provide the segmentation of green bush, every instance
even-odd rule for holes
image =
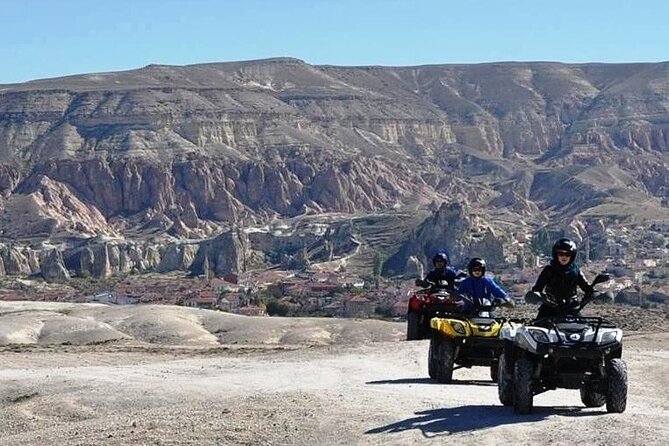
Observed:
[[[275,299],[269,301],[266,305],[266,311],[269,316],[285,316],[290,312],[290,308],[287,304],[282,303]]]

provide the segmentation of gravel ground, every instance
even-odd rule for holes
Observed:
[[[535,397],[535,411],[522,417],[500,404],[486,368],[457,369],[452,385],[439,384],[427,378],[427,341],[403,342],[403,323],[325,319],[247,318],[180,308],[152,308],[149,316],[141,309],[78,306],[58,307],[1,305],[0,314],[0,384],[0,445],[384,445],[431,444],[610,445],[665,444],[669,433],[669,335],[656,332],[626,332],[624,356],[629,370],[628,406],[624,414],[608,414],[601,408],[585,409],[576,390],[555,390]],[[21,331],[24,343],[11,342]]]

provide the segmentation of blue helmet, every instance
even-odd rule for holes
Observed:
[[[445,261],[444,262],[447,266],[449,262],[448,254],[444,251],[441,251],[434,255],[434,256],[432,260],[433,261],[433,265],[436,266],[436,262],[439,260]]]

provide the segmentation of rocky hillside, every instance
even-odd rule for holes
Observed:
[[[447,245],[459,259],[484,249],[499,263],[517,260],[529,252],[528,238],[540,228],[571,233],[585,241],[605,233],[609,225],[661,221],[667,218],[669,175],[669,63],[614,64],[505,63],[408,67],[348,67],[316,66],[287,58],[255,61],[182,66],[152,66],[125,72],[89,74],[0,86],[0,272],[62,277],[84,271],[103,276],[119,271],[201,269],[205,261],[219,273],[262,264],[299,264],[363,256],[368,267],[373,258],[369,246],[382,246],[388,273],[401,271],[413,255],[425,260],[436,244]],[[399,217],[407,225],[381,235],[362,224],[365,215],[418,215],[432,211],[425,221]],[[211,251],[231,253],[224,259]]]

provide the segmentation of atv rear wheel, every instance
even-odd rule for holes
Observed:
[[[438,374],[439,362],[439,352],[443,337],[439,334],[435,334],[431,337],[428,353],[428,372],[431,379],[437,379]]]
[[[621,358],[610,359],[607,364],[608,386],[606,397],[606,408],[608,412],[619,413],[624,412],[626,408],[628,381],[626,364]]]
[[[586,407],[599,407],[603,406],[606,402],[606,395],[605,395],[587,387],[580,389],[581,400]]]
[[[513,375],[507,364],[506,354],[502,353],[499,359],[498,368],[498,396],[501,403],[505,406],[511,406],[513,403],[513,380],[512,382]]]
[[[531,413],[533,406],[533,391],[532,387],[533,382],[532,378],[534,371],[534,366],[533,362],[526,358],[520,358],[515,362],[514,377],[514,401],[513,399],[514,412],[520,414],[526,414]]]
[[[452,340],[442,338],[438,352],[437,379],[440,383],[450,383],[452,379],[454,360],[454,346]]]
[[[420,338],[419,315],[412,312],[407,312],[407,340],[409,341],[421,339]]]

